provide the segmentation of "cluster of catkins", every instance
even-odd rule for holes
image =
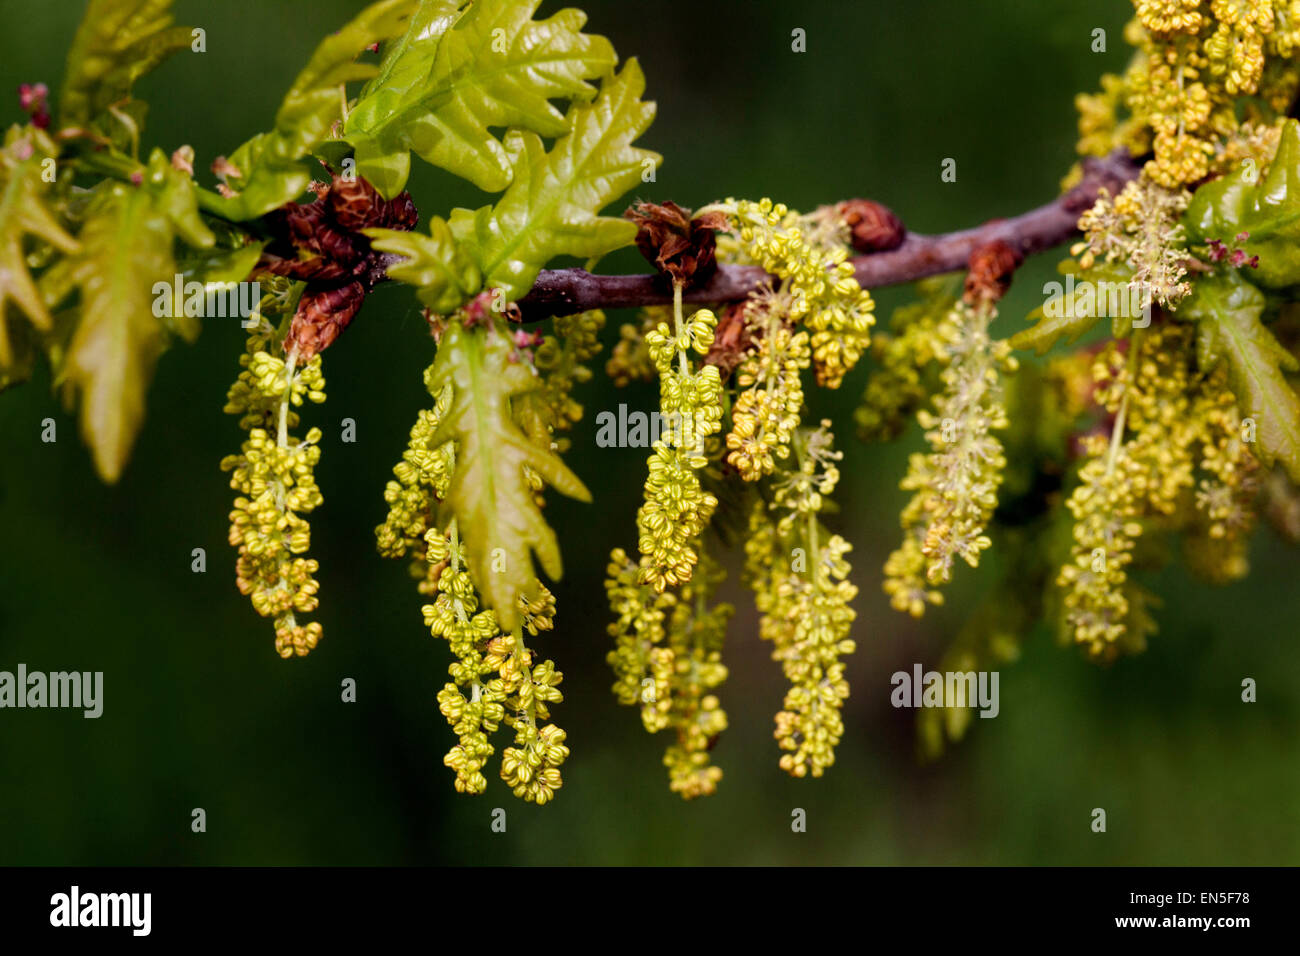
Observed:
[[[641,326],[624,325],[608,369],[617,384],[658,373],[665,434],[655,444],[638,521],[639,557],[617,548],[611,556],[606,587],[615,620],[609,630],[617,643],[607,658],[618,679],[613,689],[621,704],[638,707],[648,732],[671,728],[677,737],[664,756],[672,790],[687,798],[713,793],[722,774],[709,754],[727,719],[714,692],[728,674],[720,656],[731,605],[710,603],[724,573],[712,551],[717,543],[711,525],[726,506],[749,511],[744,582],[754,591],[763,635],[791,683],[773,733],[782,752],[779,765],[793,776],[820,776],[832,763],[843,729],[839,710],[849,691],[841,658],[855,647],[848,637],[856,588],[848,582],[847,542],[826,530],[819,520],[838,478],[829,430],[803,428],[803,372],[811,367],[820,385],[835,388],[871,345],[873,299],[854,279],[846,242],[849,230],[833,209],[802,216],[766,199],[756,202],[728,200],[708,208],[725,216],[729,228],[717,237],[721,261],[758,265],[778,278],[739,306],[746,344],[731,382],[725,381],[711,355],[718,319],[710,308],[683,315],[679,280],[673,310],[647,310]]]
[[[1226,581],[1243,577],[1247,570],[1245,548],[1255,520],[1253,504],[1260,467],[1243,432],[1243,419],[1222,368],[1208,375],[1198,373],[1194,330],[1185,324],[1165,323],[1134,335],[1123,352],[1112,342],[1096,356],[1092,368],[1096,399],[1115,419],[1111,433],[1084,437],[1085,460],[1068,506],[1074,520],[1072,557],[1061,569],[1056,583],[1063,589],[1063,625],[1067,636],[1099,657],[1112,657],[1121,650],[1140,650],[1153,627],[1144,612],[1153,599],[1127,576],[1137,542],[1150,522],[1183,529],[1191,567],[1213,580]]]
[[[1081,217],[1070,272],[1135,289],[1152,323],[1113,326],[1111,342],[1020,371],[1012,346],[1047,348],[1092,326],[1047,321],[1005,342],[991,335],[999,298],[1021,254],[1004,242],[976,251],[963,296],[947,276],[920,283],[921,301],[898,311],[888,331],[875,330],[873,297],[856,281],[849,247],[872,222],[901,242],[901,224],[862,200],[800,214],[777,202],[727,199],[690,215],[675,204],[638,206],[638,245],[673,288],[673,305],[645,309],[639,324],[624,324],[606,368],[616,385],[657,378],[663,432],[654,439],[637,520],[637,552],[612,551],[607,579],[615,695],[651,732],[672,731],[664,757],[671,789],[688,799],[714,792],[723,774],[711,754],[728,721],[717,692],[729,673],[721,657],[732,606],[718,601],[725,533],[745,528],[743,582],[754,592],[760,630],[790,684],[774,723],[780,766],[794,777],[819,776],[834,763],[848,688],[843,658],[855,650],[848,542],[822,524],[840,475],[828,422],[805,426],[805,371],[822,387],[837,388],[865,354],[877,364],[854,418],[866,440],[895,439],[914,416],[928,446],[908,460],[901,542],[884,565],[884,586],[894,609],[918,617],[941,601],[959,560],[974,568],[993,543],[994,514],[1017,469],[1059,475],[1078,465],[1064,508],[1030,508],[1030,530],[999,522],[1008,565],[987,612],[973,614],[945,660],[962,671],[1012,657],[1034,601],[1055,601],[1064,638],[1102,659],[1141,647],[1154,625],[1147,611],[1155,600],[1130,577],[1147,541],[1178,531],[1192,568],[1214,581],[1243,576],[1261,487],[1277,484],[1255,458],[1237,387],[1179,308],[1206,273],[1261,265],[1244,247],[1250,232],[1187,241],[1197,229],[1192,189],[1242,168],[1261,178],[1283,142],[1282,124],[1300,86],[1300,0],[1137,0],[1125,37],[1138,49],[1124,75],[1104,75],[1100,94],[1079,96],[1080,154],[1150,156],[1139,177],[1114,194],[1104,188]],[[445,757],[459,792],[483,793],[492,735],[504,723],[515,735],[501,756],[500,775],[519,798],[543,804],[561,787],[567,735],[549,720],[563,678],[551,660],[539,660],[527,641],[554,627],[555,598],[541,582],[501,586],[483,566],[498,524],[531,574],[532,552],[558,577],[558,546],[540,513],[545,485],[586,493],[556,457],[583,411],[571,394],[600,348],[601,312],[556,318],[553,336],[517,330],[481,307],[487,289],[453,316],[430,319],[436,335],[453,332],[459,344],[425,374],[434,406],[421,412],[385,492],[389,514],[375,532],[381,555],[410,560],[430,633],[448,643],[454,658],[437,702],[458,740]],[[320,455],[320,430],[292,437],[302,403],[324,401],[320,357],[291,344],[289,283],[279,283],[260,306],[227,408],[249,433],[240,453],[221,462],[238,494],[230,520],[239,588],[275,626],[278,654],[305,655],[320,640],[320,624],[298,621],[318,605],[306,515],[322,502],[312,473]],[[684,292],[714,266],[718,262],[759,267],[775,280],[729,308],[684,310]],[[1053,599],[1002,600],[1007,589],[1047,590],[1017,581],[1035,547],[1051,554]],[[1261,509],[1300,538],[1300,510],[1292,489]],[[496,364],[472,382],[445,373],[489,352]],[[474,442],[501,453],[506,464],[480,480]],[[964,718],[951,715],[922,733],[958,734]],[[476,508],[484,484],[509,501]],[[260,309],[284,319],[275,329]]]
[[[1138,50],[1124,75],[1103,74],[1101,93],[1077,96],[1082,153],[1101,156],[1122,145],[1135,155],[1154,153],[1146,168],[1147,176],[1159,186],[1175,190],[1236,165],[1243,158],[1259,155],[1255,125],[1268,126],[1287,112],[1300,81],[1293,53],[1300,47],[1300,0],[1134,0],[1136,16],[1125,30],[1126,39]]]
[[[455,788],[462,793],[482,793],[488,784],[482,771],[495,749],[489,738],[503,724],[514,731],[513,744],[501,753],[500,775],[517,797],[540,804],[548,803],[562,785],[560,767],[569,754],[565,731],[549,721],[551,705],[561,702],[562,674],[551,660],[539,660],[525,639],[553,629],[556,608],[553,594],[539,582],[535,596],[517,598],[518,627],[502,629],[496,610],[484,606],[472,575],[456,517],[440,527],[440,514],[456,469],[457,441],[439,438],[439,429],[453,406],[453,386],[435,378],[433,365],[424,375],[435,405],[419,413],[407,447],[384,492],[389,514],[376,531],[379,552],[387,557],[410,559],[420,593],[429,601],[422,609],[424,622],[433,636],[447,640],[455,660],[448,669],[451,679],[438,694],[439,707],[458,739],[443,761],[455,774]],[[554,432],[568,430],[583,412],[571,397],[572,386],[590,375],[583,363],[599,350],[597,335],[605,320],[600,312],[590,312],[557,320],[555,336],[518,338],[517,360],[536,369],[541,378],[538,389],[519,397],[511,410],[523,432],[548,448],[566,441]],[[534,495],[540,496],[542,481],[524,468]],[[506,335],[504,328],[495,327],[470,334]]]

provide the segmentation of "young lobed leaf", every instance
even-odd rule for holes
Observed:
[[[371,238],[374,250],[404,256],[404,261],[387,269],[387,277],[418,287],[418,298],[435,313],[448,314],[472,297],[482,288],[482,278],[477,265],[456,241],[446,221],[436,215],[430,220],[430,235],[379,228],[364,229],[363,233]]]
[[[60,120],[63,127],[91,125],[111,107],[119,108],[129,96],[135,81],[152,70],[173,53],[192,46],[191,28],[174,26],[171,12],[172,0],[90,0],[69,52],[61,97]]]
[[[610,72],[618,59],[607,39],[580,32],[587,18],[580,10],[563,9],[542,22],[531,19],[541,0],[480,0],[469,5],[448,0],[424,0],[403,38],[387,52],[378,76],[362,93],[345,126],[346,138],[355,146],[359,172],[388,199],[402,190],[409,174],[409,151],[491,193],[502,190],[512,181],[513,165],[509,148],[489,131],[489,127],[520,127],[546,137],[560,136],[568,127],[565,116],[549,101],[555,99],[588,100],[595,91],[588,81]]]
[[[509,337],[495,329],[468,329],[453,321],[444,332],[428,381],[430,393],[437,395],[451,385],[451,406],[428,444],[433,448],[449,440],[456,442],[456,465],[444,502],[457,519],[461,541],[466,542],[469,566],[474,580],[488,605],[495,609],[501,628],[508,633],[521,623],[516,601],[522,596],[535,598],[539,584],[533,562],[534,553],[549,577],[557,580],[562,574],[561,555],[554,532],[544,519],[523,472],[526,465],[564,495],[588,502],[591,494],[558,456],[528,439],[513,418],[512,401],[542,385],[526,364],[516,361]]]
[[[274,130],[259,134],[239,147],[228,160],[240,173],[228,180],[237,193],[220,204],[217,211],[226,218],[237,222],[256,218],[302,195],[313,178],[311,165],[303,160],[330,139],[332,125],[343,116],[339,86],[376,76],[378,66],[355,61],[372,44],[403,34],[418,0],[381,0],[367,7],[342,29],[323,40],[286,95],[276,115]]]
[[[536,133],[512,130],[504,141],[516,174],[496,206],[453,210],[449,222],[452,232],[478,264],[485,287],[503,289],[508,300],[515,300],[528,292],[544,264],[554,256],[598,257],[634,241],[637,226],[624,219],[597,215],[600,209],[639,183],[646,164],[659,162],[658,154],[630,145],[649,125],[656,111],[653,103],[640,100],[645,81],[637,60],[630,59],[621,72],[606,77],[594,102],[571,105],[568,121],[570,132],[558,140],[548,154]]]
[[[39,332],[49,332],[53,324],[51,312],[30,271],[24,247],[25,240],[31,236],[66,254],[75,252],[79,245],[47,207],[49,185],[42,178],[43,163],[57,154],[56,146],[43,131],[28,127],[12,126],[7,132],[0,154],[0,383],[13,384],[25,378],[31,362],[35,337],[28,333],[27,324]],[[9,308],[10,301],[21,313],[25,320]]]
[[[167,344],[167,329],[153,313],[155,281],[173,281],[176,266],[172,249],[177,236],[197,245],[211,246],[215,239],[198,216],[194,186],[187,176],[172,168],[162,151],[155,149],[140,187],[105,180],[93,192],[79,236],[80,251],[68,261],[67,283],[79,290],[79,314],[58,369],[60,382],[81,398],[80,430],[103,480],[113,483],[120,476],[144,415],[145,396],[155,362]]]
[[[1282,346],[1260,319],[1265,307],[1264,293],[1235,273],[1204,277],[1195,282],[1193,294],[1179,306],[1178,317],[1196,320],[1198,363],[1202,371],[1209,371],[1221,362],[1227,362],[1229,381],[1243,416],[1255,418],[1257,429],[1257,450],[1264,463],[1281,462],[1294,480],[1300,480],[1300,401],[1283,373],[1300,370],[1300,363]]]
[[[1251,280],[1269,288],[1280,288],[1300,283],[1300,123],[1290,118],[1284,125],[1277,150],[1266,175],[1257,182],[1252,181],[1249,169],[1222,177],[1198,188],[1182,220],[1191,242],[1203,242],[1213,238],[1230,244],[1238,234],[1247,233],[1248,237],[1241,245],[1248,257],[1259,256],[1258,268],[1251,270]]]

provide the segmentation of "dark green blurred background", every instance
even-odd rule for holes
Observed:
[[[235,421],[220,410],[243,343],[236,323],[211,320],[196,346],[178,345],[161,360],[135,457],[118,487],[101,486],[44,373],[0,398],[0,668],[104,670],[105,715],[95,722],[68,711],[0,710],[0,863],[132,864],[727,863],[1295,863],[1300,857],[1296,715],[1300,710],[1294,557],[1262,532],[1252,549],[1253,577],[1226,590],[1208,589],[1175,568],[1153,583],[1167,601],[1148,653],[1103,669],[1054,644],[1046,626],[1027,636],[1022,661],[1001,671],[1001,717],[982,722],[937,765],[915,760],[914,712],[889,707],[889,674],[919,661],[931,668],[992,569],[963,573],[946,606],[917,623],[890,610],[878,582],[906,495],[896,488],[916,432],[894,448],[865,447],[853,440],[850,416],[866,369],[814,409],[834,416],[846,455],[834,527],[852,541],[858,616],[844,741],[826,778],[795,782],[778,769],[771,721],[784,689],[745,592],[727,585],[739,609],[729,635],[723,702],[732,722],[713,754],[726,773],[718,795],[688,805],[669,792],[660,759],[667,735],[651,736],[610,695],[602,566],[611,545],[631,546],[646,452],[595,448],[595,411],[654,405],[653,386],[619,392],[598,379],[578,396],[588,409],[569,460],[596,496],[587,507],[551,496],[566,563],[557,630],[537,645],[563,669],[565,701],[555,715],[573,747],[558,800],[541,810],[513,799],[490,764],[488,795],[457,798],[441,756],[454,741],[434,701],[450,656],[425,630],[405,566],[376,556],[371,529],[384,517],[382,490],[425,395],[420,376],[432,352],[407,289],[380,289],[325,361],[329,402],[306,417],[327,434],[318,475],[327,503],[312,516],[325,639],[309,658],[285,662],[273,655],[271,628],[235,590],[226,530],[231,492],[216,463],[242,441]],[[1127,61],[1121,37],[1129,0],[929,0],[825,3],[591,0],[589,28],[642,61],[659,116],[644,142],[666,158],[646,197],[695,205],[728,195],[777,198],[799,208],[860,194],[887,202],[921,233],[967,226],[1048,200],[1074,156],[1074,95]],[[280,97],[319,39],[361,6],[344,0],[180,0],[178,21],[207,28],[207,54],[181,54],[138,87],[152,105],[145,145],[194,145],[202,183],[211,160],[270,124]],[[8,122],[19,118],[14,90],[21,81],[57,83],[83,3],[0,0],[0,82]],[[425,214],[482,201],[470,190],[418,165],[411,191]],[[1051,269],[1051,255],[1023,269],[1004,308],[1005,329],[1017,328]],[[40,443],[40,421],[57,416],[58,444]],[[644,268],[630,251],[606,262],[611,271]],[[1240,703],[1240,680],[1258,680],[1259,703]],[[340,680],[356,678],[360,701],[340,703]],[[958,159],[958,182],[940,184],[942,158]],[[1109,833],[1090,832],[1091,808],[1106,808]],[[338,442],[341,418],[357,420],[358,442]],[[793,807],[808,810],[808,833],[790,833]],[[508,809],[508,833],[490,832],[491,810]],[[208,573],[190,572],[192,548],[207,549]],[[1094,27],[1108,30],[1109,52],[1089,51]],[[207,833],[190,832],[191,808],[206,808]],[[882,320],[907,290],[879,293]],[[790,52],[792,28],[807,30],[807,53]],[[606,343],[626,316],[611,313]]]

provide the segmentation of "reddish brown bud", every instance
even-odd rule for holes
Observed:
[[[717,211],[692,219],[689,211],[668,200],[663,204],[640,202],[625,211],[624,216],[639,225],[636,243],[643,256],[660,272],[687,288],[705,282],[716,268],[714,231],[727,227],[727,216]]]
[[[353,281],[343,285],[314,290],[309,287],[303,294],[291,323],[285,346],[286,351],[297,345],[300,363],[306,361],[333,343],[356,315],[364,301],[366,290],[362,282]]]
[[[366,180],[334,176],[329,184],[316,183],[311,187],[317,198],[309,203],[287,203],[267,215],[264,221],[273,237],[263,250],[254,272],[267,272],[308,282],[300,300],[286,342],[286,349],[297,345],[300,355],[308,359],[333,343],[359,310],[367,293],[385,276],[385,256],[375,251],[361,230],[376,226],[408,231],[415,226],[418,216],[409,194],[405,193],[386,201]]]
[[[350,231],[356,231],[371,227],[382,227],[408,230],[414,227],[414,206],[408,193],[403,193],[389,201],[384,200],[374,188],[363,178],[355,177],[350,180],[335,176],[325,197],[327,207],[334,221],[341,227]],[[404,221],[409,214],[409,224]]]
[[[705,358],[705,363],[717,366],[721,378],[725,381],[740,364],[753,342],[745,314],[746,301],[728,305],[719,317],[712,346]]]
[[[1005,294],[1011,283],[1015,271],[1023,261],[1021,254],[1004,240],[994,240],[976,248],[970,255],[963,299],[968,305],[977,305],[983,302],[996,302]]]
[[[906,236],[906,230],[901,221],[889,208],[875,201],[864,199],[853,199],[839,203],[838,208],[841,218],[850,229],[852,247],[860,253],[868,253],[892,250],[901,245]]]

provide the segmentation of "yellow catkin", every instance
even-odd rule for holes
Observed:
[[[938,331],[945,342],[943,390],[935,399],[933,412],[923,409],[917,414],[932,451],[912,455],[902,489],[915,492],[901,516],[905,540],[886,562],[884,588],[894,608],[919,618],[928,604],[942,604],[942,594],[934,587],[950,581],[954,560],[959,557],[973,568],[991,542],[985,530],[997,502],[997,493],[1006,463],[1002,444],[993,432],[1008,426],[1001,385],[1001,373],[1013,371],[1017,366],[1007,343],[991,339],[987,328],[997,313],[991,303],[975,308],[959,302]]]
[[[746,319],[757,338],[757,343],[737,370],[736,385],[739,391],[732,407],[732,430],[726,435],[727,459],[745,481],[755,481],[772,472],[778,461],[789,457],[791,436],[800,423],[804,399],[801,374],[812,361],[807,330],[793,331],[785,322],[787,295],[769,293],[750,302]]]
[[[444,758],[444,764],[456,773],[455,786],[458,792],[476,794],[484,792],[487,782],[482,770],[494,749],[488,738],[503,722],[515,730],[514,745],[503,752],[500,775],[518,798],[543,805],[551,800],[562,785],[560,766],[569,754],[564,731],[547,721],[550,705],[564,700],[558,688],[563,676],[549,660],[537,663],[523,636],[525,630],[534,635],[553,626],[555,599],[543,585],[536,600],[519,599],[524,625],[512,633],[501,633],[493,610],[480,608],[478,595],[465,565],[465,556],[454,519],[446,539],[437,531],[429,532],[429,562],[442,565],[436,600],[422,608],[425,622],[433,636],[446,639],[457,659],[448,669],[452,679],[438,694],[439,707],[459,739]]]
[[[317,561],[303,556],[310,546],[310,526],[304,517],[323,501],[312,472],[320,457],[320,429],[311,428],[304,439],[292,437],[288,431],[299,423],[295,409],[305,401],[322,402],[325,398],[320,355],[299,366],[294,352],[284,359],[273,354],[274,329],[259,315],[241,360],[243,370],[229,392],[225,412],[240,415],[240,424],[250,432],[239,453],[221,461],[221,470],[231,472],[231,487],[239,493],[230,516],[229,542],[237,549],[237,588],[250,598],[256,613],[274,620],[276,653],[285,658],[306,655],[318,644],[322,630],[319,622],[301,623],[297,616],[317,609]]]
[[[809,346],[818,384],[835,389],[870,346],[874,304],[869,292],[858,285],[843,239],[843,229],[825,229],[824,216],[799,214],[766,198],[756,202],[729,199],[715,207],[731,215],[741,253],[747,259],[780,279],[780,289],[789,300],[788,321],[802,323],[810,332]]]
[[[774,736],[782,752],[780,767],[794,777],[820,776],[835,762],[835,749],[844,732],[840,710],[849,693],[842,657],[856,650],[849,634],[855,614],[850,605],[858,590],[847,579],[850,568],[845,556],[852,548],[840,535],[832,535],[820,524],[820,515],[838,480],[840,453],[833,451],[827,421],[817,430],[804,429],[795,437],[796,466],[773,474],[770,501],[760,496],[751,510],[746,545],[746,581],[753,591],[760,616],[760,637],[773,643],[772,658],[780,663],[790,686],[775,720]]]
[[[641,582],[640,567],[620,548],[612,552],[605,587],[615,620],[608,628],[616,643],[606,658],[615,674],[614,692],[620,704],[638,707],[644,727],[652,733],[671,728],[676,740],[665,750],[664,763],[669,772],[670,789],[688,800],[714,793],[723,771],[712,763],[710,752],[719,734],[727,727],[727,718],[714,691],[727,677],[727,669],[720,660],[727,624],[734,610],[730,605],[709,603],[725,573],[697,540],[700,564],[690,582],[661,593]]]
[[[1138,540],[1152,521],[1188,529],[1193,569],[1214,580],[1229,580],[1245,573],[1243,546],[1251,525],[1257,461],[1242,437],[1242,420],[1222,369],[1205,376],[1196,371],[1194,328],[1165,322],[1133,340],[1125,356],[1113,343],[1092,364],[1097,400],[1114,418],[1109,436],[1091,435],[1083,443],[1087,457],[1067,506],[1074,518],[1072,556],[1056,578],[1063,595],[1063,626],[1068,637],[1096,657],[1109,658],[1126,649],[1140,649],[1152,628],[1129,572]]]
[[[438,506],[447,493],[456,465],[455,441],[434,442],[434,436],[452,404],[452,385],[434,392],[433,365],[424,374],[435,404],[420,413],[410,433],[408,446],[384,491],[389,513],[376,529],[377,547],[384,557],[410,557],[420,593],[430,601],[422,607],[424,623],[433,636],[447,641],[456,660],[447,668],[451,679],[437,694],[439,708],[459,740],[444,757],[444,764],[455,772],[455,788],[459,793],[480,794],[488,787],[483,768],[496,749],[489,739],[504,724],[515,731],[513,745],[502,752],[500,775],[518,799],[541,804],[551,801],[563,784],[560,767],[569,754],[565,731],[548,721],[550,705],[563,701],[558,687],[563,677],[550,659],[538,663],[524,636],[554,629],[555,598],[543,584],[533,598],[520,596],[518,606],[523,624],[512,632],[501,631],[495,610],[484,608],[466,562],[466,553],[455,518],[444,530],[435,524]],[[567,425],[581,416],[569,397],[572,384],[582,378],[580,362],[596,353],[595,337],[604,316],[585,314],[575,317],[558,332],[562,340],[543,340],[548,383],[542,391],[541,438],[549,443],[554,421],[562,417]]]
[[[688,356],[691,351],[703,356],[712,344],[717,319],[710,310],[699,309],[687,323],[682,317],[679,286],[673,329],[663,322],[647,334],[648,349],[660,376],[660,400],[664,432],[654,443],[644,490],[644,501],[637,515],[639,551],[645,560],[641,563],[640,579],[657,591],[689,581],[698,557],[693,545],[717,506],[717,498],[702,489],[696,472],[706,466],[705,441],[719,430],[722,413],[722,386],[717,367],[709,364],[695,371]]]

